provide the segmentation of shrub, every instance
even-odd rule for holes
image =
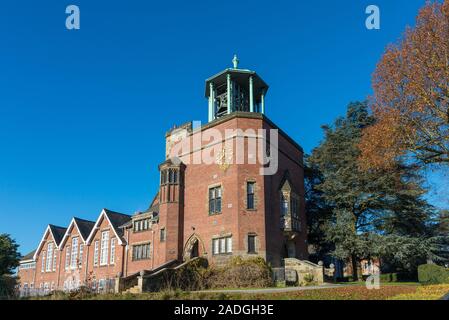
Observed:
[[[267,264],[264,259],[259,257],[250,259],[244,259],[240,257],[233,257],[225,266],[221,267],[210,268],[205,276],[206,282],[208,288],[236,288],[267,287],[272,286],[271,268]]]
[[[315,278],[313,274],[309,273],[307,274],[305,274],[303,278],[303,283],[300,284],[303,286],[308,286],[317,285],[317,281],[315,281]]]
[[[412,282],[417,280],[415,275],[414,277],[412,274],[399,272],[400,273],[391,273],[381,274],[380,277],[380,281],[385,283],[388,282],[394,282],[392,283],[399,282]]]
[[[431,264],[426,264],[418,266],[418,279],[420,283],[427,284],[440,284],[449,283],[449,269],[439,266]]]
[[[0,300],[5,299],[11,299],[16,298],[17,294],[15,287],[17,283],[17,279],[8,275],[0,275]]]

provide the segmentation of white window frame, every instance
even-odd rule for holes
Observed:
[[[69,269],[71,253],[71,247],[69,246],[66,247],[65,262],[65,270],[68,270]]]
[[[47,244],[47,249],[46,266],[46,272],[51,272],[52,270],[53,252],[53,243],[51,242]]]
[[[79,248],[79,266],[81,269],[83,261],[84,245],[83,243],[80,243]]]
[[[214,239],[212,240],[213,246],[213,253],[214,255],[218,255],[219,253],[219,239]]]
[[[97,240],[95,240],[94,247],[94,266],[98,266],[99,254],[99,241]]]
[[[41,273],[45,272],[45,261],[46,251],[43,251],[41,255],[41,260],[42,258],[41,265]]]
[[[54,250],[53,255],[53,271],[56,271],[57,253],[57,250]]]
[[[109,231],[103,231],[101,234],[101,238],[100,257],[100,266],[103,266],[108,264],[108,260],[109,240]]]
[[[72,269],[76,269],[77,267],[78,251],[78,247],[79,241],[78,237],[73,237],[72,240],[72,246],[70,264],[70,268]]]
[[[110,264],[115,264],[115,261],[116,239],[114,236],[110,241],[111,241],[110,247],[111,245],[110,252]]]
[[[232,237],[227,237],[226,240],[226,253],[232,253],[232,249],[233,245]]]
[[[215,255],[221,255],[232,254],[233,247],[233,241],[232,236],[225,236],[227,237],[213,238],[212,241],[212,254]]]

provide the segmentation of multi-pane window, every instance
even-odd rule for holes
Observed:
[[[294,230],[300,230],[299,213],[300,208],[299,207],[299,201],[296,197],[292,197],[291,202],[291,208],[292,222],[292,226]]]
[[[57,255],[57,250],[54,250],[53,257],[53,271],[56,271],[56,267]]]
[[[209,188],[209,214],[217,214],[221,213],[222,209],[222,188],[220,187]]]
[[[132,259],[133,261],[138,260],[150,259],[151,257],[151,244],[149,243],[146,244],[136,245],[133,246]]]
[[[298,199],[294,198],[292,198],[291,203],[291,213],[294,218],[298,218],[299,216],[299,203]]]
[[[83,261],[83,257],[84,245],[82,244],[80,244],[79,249],[79,266],[81,269]]]
[[[65,262],[65,269],[67,270],[69,267],[70,261],[71,251],[71,247],[69,246],[68,245],[66,249]]]
[[[134,232],[138,232],[143,231],[150,229],[151,226],[150,219],[143,219],[135,221],[134,222]]]
[[[178,170],[174,169],[168,169],[170,170],[165,170],[161,171],[161,183],[162,185],[170,183],[171,184],[177,184],[179,181],[179,175]]]
[[[20,270],[31,269],[35,269],[35,262],[31,263],[27,263],[21,264],[19,268]]]
[[[46,251],[43,251],[42,253],[41,268],[41,272],[44,272],[45,270],[45,261]]]
[[[253,182],[247,182],[247,209],[255,209],[255,183]]]
[[[103,231],[101,235],[101,241],[100,260],[100,266],[105,265],[108,263],[108,259],[109,239],[109,231]]]
[[[115,262],[115,254],[116,242],[116,238],[112,238],[111,241],[111,247],[110,260],[110,264],[114,264]]]
[[[256,253],[256,235],[248,235],[248,253]]]
[[[167,229],[163,228],[161,229],[160,230],[160,242],[164,242],[166,239],[166,230]]]
[[[212,249],[213,255],[227,254],[232,253],[232,237],[228,236],[230,237],[225,237],[213,239],[212,242]]]
[[[99,249],[99,242],[97,239],[94,244],[94,266],[98,266]]]
[[[71,260],[70,267],[73,269],[77,268],[78,250],[78,237],[74,237],[73,239],[72,237],[72,243]]]
[[[46,272],[50,272],[52,270],[53,252],[53,243],[49,243],[47,246],[47,250],[46,265]]]
[[[282,194],[281,197],[281,216],[286,216],[288,214],[289,204],[287,197]]]

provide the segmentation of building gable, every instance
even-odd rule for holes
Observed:
[[[36,260],[37,256],[39,255],[43,245],[47,240],[49,236],[54,241],[56,248],[60,249],[59,248],[64,232],[65,234],[66,228],[56,226],[52,225],[48,225],[40,242],[33,256],[33,260]]]
[[[124,245],[125,241],[123,237],[123,230],[120,229],[120,226],[131,220],[131,216],[111,211],[107,209],[103,209],[94,225],[90,234],[86,242],[89,246],[91,243],[93,238],[98,230],[101,223],[105,218],[113,231],[120,245]]]

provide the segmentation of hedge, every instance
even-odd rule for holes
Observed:
[[[449,269],[436,265],[430,264],[426,264],[418,266],[418,279],[420,283],[427,284],[440,284],[449,283]]]
[[[391,273],[381,274],[380,277],[380,281],[385,283],[386,282],[412,282],[417,280],[416,277],[416,275],[414,276],[408,273],[400,272],[398,273]]]

